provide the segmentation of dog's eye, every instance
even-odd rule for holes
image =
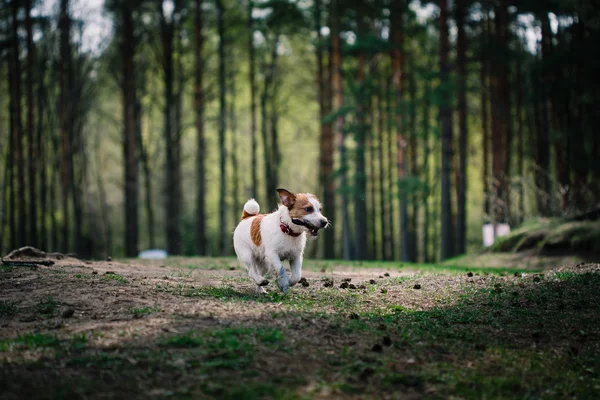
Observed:
[[[303,209],[307,212],[313,212],[313,210],[314,210],[312,206],[308,206],[310,207],[306,207]]]

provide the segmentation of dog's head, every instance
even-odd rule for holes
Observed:
[[[326,217],[322,215],[322,209],[319,201],[315,195],[307,193],[294,194],[285,189],[276,189],[283,205],[288,209],[290,217],[293,223],[302,227],[314,237],[318,236],[319,230],[330,226],[330,222]]]

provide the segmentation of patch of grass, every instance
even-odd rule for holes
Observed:
[[[23,335],[19,335],[14,339],[10,339],[0,340],[0,351],[5,352],[14,349],[31,349],[36,348],[57,347],[60,345],[60,341],[57,337],[50,335],[38,333],[28,333]]]
[[[54,313],[56,309],[59,304],[53,297],[49,295],[43,300],[42,300],[37,304],[36,309],[38,313],[50,315]]]
[[[143,307],[139,308],[135,308],[130,311],[135,317],[140,317],[153,314],[161,311],[162,310],[158,307]]]
[[[14,267],[12,265],[8,264],[0,264],[0,272],[7,273],[12,271]]]
[[[6,317],[13,316],[16,312],[17,311],[16,302],[9,300],[0,300],[0,317]]]
[[[53,348],[57,349],[64,345],[64,348],[76,351],[83,349],[87,346],[87,338],[84,333],[73,336],[71,339],[62,341],[57,337],[53,335],[38,333],[27,333],[23,335],[19,335],[14,339],[10,339],[0,340],[0,352],[5,352],[15,350],[23,350],[43,348]]]
[[[124,276],[117,274],[107,274],[103,276],[103,279],[109,281],[115,281],[119,283],[120,284],[129,284],[129,282]]]
[[[192,276],[192,271],[187,271],[179,270],[177,271],[170,276],[185,278],[191,278]]]

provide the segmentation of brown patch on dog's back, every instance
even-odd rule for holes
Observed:
[[[260,230],[261,222],[265,215],[263,214],[259,214],[252,220],[251,225],[250,231],[252,240],[254,244],[258,247],[261,245],[262,241]]]
[[[244,209],[242,215],[241,220],[243,220],[250,217],[254,216],[257,214],[253,214],[247,213]]]
[[[293,206],[289,211],[291,218],[301,218],[313,212],[306,212],[305,208],[309,207],[314,208],[313,204],[308,200],[312,198],[317,199],[315,195],[311,194],[301,193],[295,195],[295,202]]]

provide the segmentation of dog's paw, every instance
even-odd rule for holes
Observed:
[[[290,283],[287,277],[286,276],[282,276],[277,279],[278,288],[279,287],[281,291],[285,294],[287,294],[288,291],[290,286]]]
[[[257,292],[259,295],[266,294],[267,294],[267,291],[264,286],[257,286]]]
[[[298,282],[300,280],[294,279],[293,278],[289,280],[289,286],[291,287],[295,286]]]

